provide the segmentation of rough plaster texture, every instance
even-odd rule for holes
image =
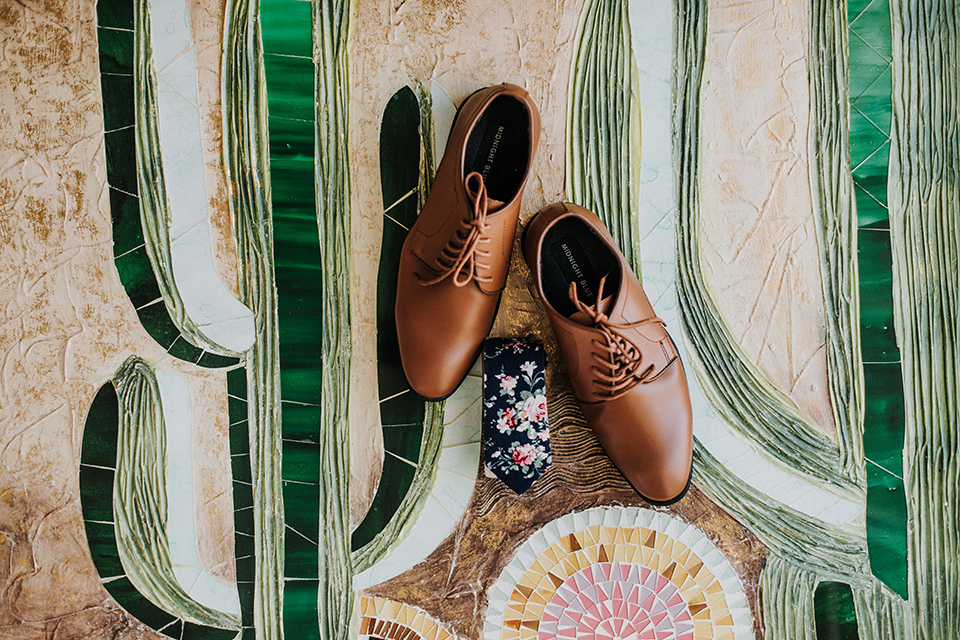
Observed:
[[[83,425],[92,397],[128,355],[136,353],[156,363],[169,364],[187,376],[202,433],[198,441],[196,500],[201,559],[211,572],[228,582],[233,573],[232,512],[226,443],[226,391],[223,376],[174,363],[141,327],[113,266],[109,202],[106,187],[94,7],[91,1],[0,3],[0,355],[0,636],[18,638],[145,637],[151,635],[120,611],[100,585],[86,545],[79,502],[78,464]],[[203,122],[217,124],[218,70],[219,16],[216,7],[192,12],[209,45],[200,58],[209,70],[200,74]],[[231,262],[225,234],[221,232],[216,248],[224,265]],[[211,153],[220,142],[218,133],[209,135]],[[222,201],[226,190],[221,175],[217,198]]]
[[[712,2],[708,15],[707,57],[701,105],[701,137],[700,174],[703,248],[701,258],[719,309],[743,348],[824,432],[835,437],[827,376],[823,298],[814,213],[810,190],[808,146],[807,3],[801,0],[771,3]]]

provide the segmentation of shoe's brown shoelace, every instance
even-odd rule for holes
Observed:
[[[473,204],[473,214],[470,221],[459,221],[463,228],[456,231],[455,237],[451,238],[438,257],[436,263],[440,273],[437,277],[427,280],[420,279],[421,286],[428,286],[438,283],[451,275],[453,284],[458,287],[463,287],[473,280],[483,283],[492,282],[492,277],[480,275],[478,269],[488,269],[489,265],[482,262],[477,258],[489,258],[490,251],[480,250],[478,243],[488,243],[489,239],[485,237],[490,225],[486,223],[489,204],[485,185],[480,172],[472,172],[465,177],[465,189]]]
[[[619,324],[611,322],[606,314],[600,308],[606,276],[599,282],[595,305],[592,307],[580,301],[577,294],[576,283],[571,282],[568,295],[575,307],[591,319],[595,327],[603,333],[604,341],[594,338],[590,340],[601,352],[592,351],[593,357],[600,366],[590,365],[596,381],[605,389],[605,395],[610,399],[617,398],[648,378],[655,368],[653,364],[641,369],[642,354],[639,348],[625,335],[624,331],[644,325],[656,323],[666,324],[659,316],[628,324]]]

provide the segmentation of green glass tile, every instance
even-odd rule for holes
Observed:
[[[861,346],[863,362],[891,362],[899,360],[899,350],[897,344],[893,316],[893,300],[891,267],[892,257],[889,232],[881,230],[862,230],[858,231],[859,288],[860,298]]]
[[[856,88],[856,95],[851,101],[851,105],[864,116],[877,128],[888,135],[891,130],[892,115],[891,108],[892,82],[892,67],[888,67],[878,75],[868,87]],[[852,94],[855,88],[851,88]]]
[[[133,30],[134,26],[134,13],[132,0],[99,0],[96,4],[97,16],[97,25],[100,27],[110,27]]]
[[[252,476],[249,456],[239,455],[235,456],[231,456],[231,468],[234,480],[241,483],[252,483]],[[235,508],[238,508],[235,504]]]
[[[183,629],[183,621],[178,619],[162,629],[161,633],[166,636],[177,640],[181,640],[181,636]]]
[[[907,599],[907,546],[906,533],[907,511],[903,483],[885,471],[867,463],[867,506],[866,511],[868,551],[872,573],[903,598]]]
[[[889,136],[866,117],[858,109],[851,107],[850,112],[850,155],[851,167],[857,167],[871,155],[876,150],[889,140]]]
[[[124,575],[124,570],[119,556],[114,525],[107,523],[85,521],[84,525],[87,540],[98,575],[102,579],[112,578]]]
[[[144,624],[153,629],[159,629],[173,622],[176,618],[152,604],[142,595],[126,577],[104,583],[105,588],[121,607]]]
[[[281,354],[281,369],[280,373],[282,397],[285,402],[296,402],[307,403],[316,405],[320,403],[321,397],[321,378],[322,372],[319,366],[319,360],[311,360],[300,366],[285,360]]]
[[[285,577],[298,578],[318,578],[318,546],[313,542],[293,532],[288,530],[284,538],[285,549],[284,556],[285,562],[284,571]]]
[[[315,483],[319,482],[319,475],[320,463],[319,448],[316,444],[284,440],[282,444],[282,467],[281,476],[283,480],[296,482]]]
[[[134,71],[134,35],[132,31],[113,29],[101,27],[97,29],[100,74],[123,74],[132,78]],[[105,89],[104,96],[108,95]],[[105,79],[101,77],[101,83]]]
[[[392,425],[423,425],[425,413],[425,401],[410,389],[405,393],[396,397],[384,396],[391,399],[381,401],[380,408],[382,423]]]
[[[109,185],[131,194],[138,195],[135,133],[133,127],[105,133],[105,151],[107,171],[107,181]]]
[[[237,587],[239,599],[244,625],[246,628],[248,621],[252,624],[252,613],[254,605],[255,593],[254,583],[249,581],[241,581],[238,579]]]
[[[902,450],[904,442],[904,433],[905,411],[903,397],[902,371],[900,363],[891,363],[877,364],[865,363],[864,368],[864,385],[865,397],[864,420],[864,455],[869,460],[895,475],[902,477]]]
[[[301,160],[292,160],[285,158],[271,159],[271,176],[283,176],[282,179],[275,179],[271,185],[271,199],[274,217],[279,214],[286,217],[304,220],[316,219],[315,187],[313,165],[312,161],[308,166]]]
[[[232,630],[194,624],[188,621],[184,621],[182,635],[179,640],[231,640],[237,636],[237,630]]]
[[[878,201],[860,185],[854,184],[854,192],[857,215],[857,226],[862,229],[885,230],[889,230],[889,209]]]
[[[204,351],[197,363],[200,367],[212,369],[219,369],[236,366],[241,361],[236,357],[222,356],[208,351]]]
[[[248,405],[246,401],[231,397],[228,397],[228,409],[229,421],[231,425],[235,424],[248,419]],[[244,432],[246,432],[247,428],[244,428]]]
[[[283,439],[307,441],[318,443],[321,420],[321,407],[313,405],[307,405],[285,402],[282,407]]]
[[[396,426],[383,429],[384,449],[416,464],[419,458],[423,431],[422,423],[409,426]]]
[[[110,202],[110,211],[112,222],[113,251],[115,256],[124,254],[144,244],[140,212],[140,203],[138,198],[112,188],[109,188]]]
[[[420,106],[415,94],[409,87],[403,87],[392,96],[385,109],[381,124],[380,147],[381,188],[384,208],[388,208],[410,191],[418,187],[420,178],[421,140],[420,130]],[[401,220],[401,222],[412,222],[412,220]]]
[[[312,3],[295,0],[260,0],[260,28],[264,52],[269,53],[293,55],[312,57],[313,53]]]
[[[236,531],[235,534],[235,555],[238,557],[242,557],[254,554],[255,542],[252,533],[249,534],[244,532]]]
[[[253,509],[234,510],[234,526],[236,531],[253,531],[255,525]]]
[[[180,335],[179,331],[174,325],[162,300],[137,309],[137,313],[141,323],[152,338],[162,347],[166,350]]]
[[[287,482],[283,482],[284,515],[286,524],[309,539],[316,540],[318,535],[319,519],[320,491],[318,485],[310,485]],[[286,535],[292,535],[289,531]]]
[[[396,512],[413,481],[415,471],[414,467],[390,455],[385,455],[380,483],[370,509],[364,519],[352,534],[351,541],[351,547],[355,550],[361,548],[371,541],[386,525]]]
[[[235,480],[232,484],[233,492],[233,508],[238,511],[252,507],[253,503],[252,491],[252,487],[250,483]],[[249,469],[250,465],[248,456],[236,456],[231,458],[232,464],[242,464]],[[247,534],[251,531],[243,531]]]
[[[872,194],[882,203],[887,204],[886,191],[890,149],[890,142],[884,142],[865,159],[853,167],[853,180]]]
[[[114,474],[113,470],[87,466],[81,463],[79,472],[81,505],[84,520],[106,522],[113,522],[114,518],[112,505],[114,488]]]
[[[269,116],[268,121],[270,136],[270,148],[271,162],[278,158],[306,160],[310,163],[306,170],[312,171],[315,156],[316,140],[316,127],[312,121],[294,120],[273,116]],[[279,174],[278,179],[285,180],[285,176]]]
[[[859,640],[855,608],[852,591],[849,585],[836,582],[821,582],[816,588],[814,600],[815,622],[817,640]]]
[[[238,579],[244,579],[249,582],[253,581],[255,577],[255,560],[253,556],[246,556],[235,559],[235,569]]]
[[[117,459],[117,442],[119,426],[119,409],[117,395],[113,384],[109,382],[102,386],[95,396],[92,402],[86,418],[83,435],[81,455],[81,462],[90,465],[115,468]]]
[[[246,420],[230,425],[230,443],[231,455],[244,454],[249,454],[249,434]],[[231,400],[231,406],[233,401]]]
[[[128,297],[136,309],[156,301],[161,297],[160,289],[157,284],[151,264],[147,255],[145,247],[142,246],[115,259],[115,264],[120,278]]]
[[[178,335],[174,341],[167,349],[168,353],[173,357],[185,362],[195,363],[200,359],[204,352],[202,349],[188,342],[186,338],[182,335]]]
[[[851,96],[857,97],[866,88],[871,85],[890,64],[889,58],[882,55],[872,47],[855,31],[851,30],[849,42],[849,84]]]
[[[227,372],[228,393],[237,398],[246,399],[247,395],[247,373],[245,369],[241,368]]]
[[[267,85],[268,113],[273,116],[310,121],[315,121],[317,108],[315,99],[314,84],[316,69],[312,59],[268,54],[264,54],[263,61]]]
[[[251,626],[251,627],[244,626],[242,633],[241,640],[257,640],[257,635],[256,628]]]
[[[319,625],[313,623],[317,618],[318,594],[319,582],[314,580],[286,580],[284,584],[283,597],[284,627],[284,636],[301,640],[319,640]]]
[[[277,271],[277,281],[287,278],[286,288],[295,291],[298,296],[310,295],[319,296],[322,290],[320,281],[303,281],[298,277],[303,269],[314,270],[319,273],[321,261],[318,230],[315,217],[309,219],[285,217],[282,212],[274,209],[275,249],[275,264]],[[285,269],[292,273],[281,273]]]
[[[103,92],[103,105],[104,128],[107,133],[121,128],[135,126],[135,106],[133,86],[134,81],[132,76],[103,75],[100,80]]]
[[[871,0],[848,0],[848,19],[850,23],[854,22],[865,8],[873,1]]]
[[[891,25],[889,5],[886,0],[874,0],[861,12],[850,26],[850,30],[855,33],[873,49],[888,59],[892,59],[891,50]]]

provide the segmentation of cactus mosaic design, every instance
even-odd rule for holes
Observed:
[[[767,5],[701,0],[563,0],[553,3],[326,0],[66,0],[61,3],[13,3],[0,9],[0,311],[0,631],[19,637],[137,637],[190,639],[535,639],[576,638],[935,639],[960,637],[957,493],[958,212],[960,7],[946,0],[787,0]],[[399,361],[392,308],[400,249],[429,192],[458,104],[475,89],[504,80],[524,86],[539,104],[544,128],[521,211],[522,225],[544,204],[565,198],[595,210],[610,228],[677,344],[691,388],[695,438],[693,487],[677,505],[653,508],[635,494],[601,449],[572,396],[561,359],[517,249],[492,335],[534,337],[546,346],[553,467],[521,497],[481,470],[480,364],[445,402],[426,402],[409,390]]]

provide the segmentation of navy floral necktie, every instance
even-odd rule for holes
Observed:
[[[551,452],[548,426],[545,375],[545,356],[542,344],[513,338],[488,338],[484,343],[483,366],[483,436],[486,472],[499,478],[518,494],[524,493],[544,472],[551,463]]]

